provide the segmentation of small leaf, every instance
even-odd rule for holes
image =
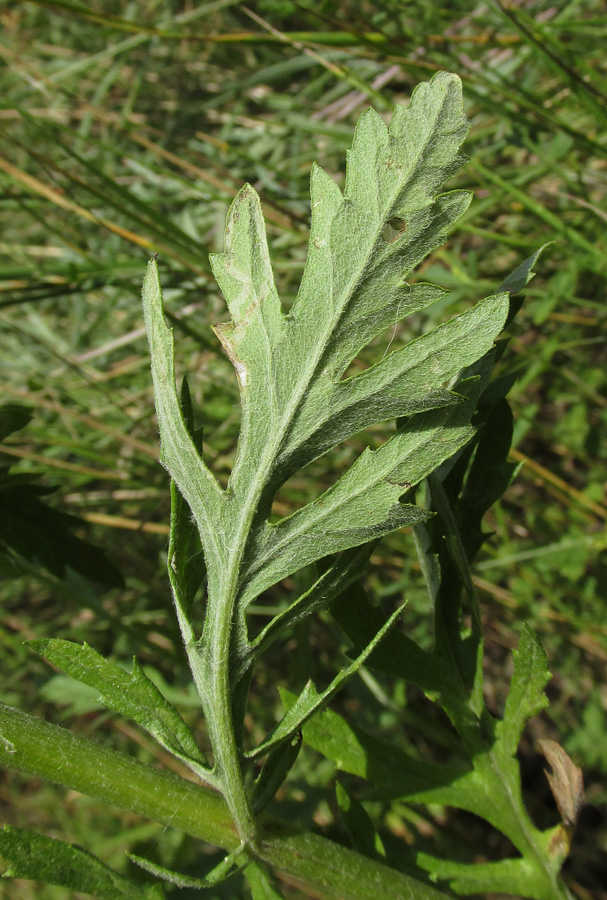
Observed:
[[[389,675],[400,677],[417,685],[423,690],[431,694],[436,694],[449,687],[445,675],[442,662],[423,650],[402,632],[395,630],[390,633],[368,658],[367,665]],[[383,620],[382,610],[371,603],[359,582],[349,587],[331,606],[331,614],[354,646],[358,647],[366,645],[379,628]]]
[[[538,742],[542,752],[552,769],[552,773],[546,772],[546,776],[563,821],[566,826],[574,826],[584,801],[583,773],[581,769],[576,766],[563,748],[556,742],[546,739],[542,739]]]
[[[279,745],[275,750],[271,751],[255,782],[251,796],[251,801],[255,814],[258,815],[272,800],[293,766],[298,756],[302,741],[301,733],[297,733],[294,738]]]
[[[385,857],[385,851],[381,840],[369,815],[360,802],[349,794],[341,782],[336,782],[336,797],[342,820],[353,848],[359,852],[371,858]]]
[[[329,605],[347,588],[363,575],[369,565],[369,558],[375,543],[370,543],[361,547],[346,551],[322,574],[312,586],[286,609],[274,617],[271,621],[247,647],[239,670],[236,676],[236,680],[240,679],[258,657],[281,635],[314,612]],[[378,623],[377,631],[382,623]]]
[[[86,644],[80,645],[61,639],[41,639],[27,642],[29,646],[50,662],[74,678],[100,691],[100,700],[105,706],[131,718],[156,738],[161,745],[178,757],[196,764],[207,781],[209,773],[204,769],[205,759],[190,730],[178,712],[167,700],[134,660],[132,670],[129,674],[120,666],[107,660]]]
[[[270,875],[263,863],[253,862],[248,865],[244,871],[245,876],[249,884],[251,890],[252,900],[284,900],[283,895],[279,893]]]
[[[544,692],[544,688],[551,676],[546,664],[546,655],[540,643],[528,626],[524,625],[522,629],[517,650],[513,652],[514,670],[506,703],[503,720],[497,725],[497,733],[501,751],[512,756],[516,753],[522,732],[527,720],[538,713],[549,704]]]
[[[0,857],[7,862],[9,867],[1,877],[24,878],[62,886],[70,890],[85,893],[102,900],[161,900],[164,896],[161,885],[140,885],[115,872],[90,853],[73,845],[11,826],[5,826],[0,833]]]
[[[509,274],[499,287],[499,291],[506,291],[512,294],[516,294],[523,290],[526,286],[535,276],[534,267],[542,253],[554,242],[550,241],[543,245]]]
[[[181,874],[132,853],[127,854],[130,860],[145,871],[180,888],[204,889],[220,884],[248,864],[249,860],[241,853],[243,848],[239,847],[227,856],[205,876],[201,878]]]
[[[4,441],[6,437],[14,432],[23,428],[28,424],[32,417],[32,413],[26,407],[16,404],[7,403],[0,406],[0,442]]]
[[[402,613],[403,607],[400,607],[392,614],[372,640],[350,665],[340,671],[327,688],[319,694],[311,681],[307,683],[304,689],[278,725],[264,742],[252,751],[245,755],[249,758],[255,759],[262,756],[275,746],[291,737],[298,730],[317,712],[323,708],[352,675],[356,673],[364,663],[369,655],[389,631]]]

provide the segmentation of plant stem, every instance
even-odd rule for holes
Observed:
[[[49,780],[178,829],[202,840],[231,851],[239,847],[240,839],[224,799],[216,792],[140,762],[15,709],[0,704],[0,764]],[[448,900],[443,893],[395,870],[360,855],[317,835],[299,833],[286,823],[273,820],[266,822],[258,841],[258,855],[290,880],[295,880],[310,894],[345,900],[366,900],[373,896],[388,900]]]

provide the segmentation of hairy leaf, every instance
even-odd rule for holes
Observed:
[[[358,565],[348,551],[374,542],[390,532],[428,519],[428,510],[402,502],[403,495],[461,450],[475,433],[471,421],[479,397],[479,372],[458,380],[458,374],[488,354],[507,317],[509,302],[506,291],[489,297],[448,322],[389,352],[373,366],[350,376],[348,368],[363,347],[398,322],[436,301],[443,293],[432,285],[409,282],[412,271],[447,237],[448,230],[471,202],[468,192],[441,193],[445,181],[464,165],[459,149],[468,129],[458,77],[441,72],[415,90],[408,106],[396,106],[389,128],[372,109],[361,116],[348,157],[344,193],[326,172],[315,166],[311,176],[311,226],[307,260],[299,292],[288,314],[283,309],[275,286],[259,196],[246,184],[235,198],[227,219],[224,251],[210,257],[231,318],[214,329],[235,369],[240,392],[241,424],[235,460],[226,490],[222,488],[205,463],[193,428],[189,397],[180,409],[175,383],[172,334],[165,324],[157,264],[151,260],[142,291],[150,347],[163,461],[197,523],[206,565],[206,608],[203,628],[197,632],[185,606],[194,594],[186,582],[186,559],[191,551],[184,515],[174,494],[170,561],[173,592],[190,663],[209,725],[217,780],[245,842],[254,830],[252,807],[242,782],[242,767],[287,741],[321,709],[376,648],[394,619],[382,620],[356,651],[358,657],[318,694],[311,681],[280,724],[254,749],[243,754],[241,737],[249,672],[259,653],[302,616],[334,599],[351,581]],[[276,523],[269,519],[276,491],[298,470],[364,428],[396,418],[398,431],[376,450],[366,449],[325,493]],[[256,642],[249,639],[245,610],[265,591],[302,568],[336,554],[341,554],[309,594],[274,619]]]
[[[62,886],[74,891],[82,892],[103,900],[162,900],[164,894],[160,885],[145,885],[139,884],[115,872],[90,853],[71,844],[11,826],[5,826],[0,833],[0,857],[9,864],[3,877],[24,878]]]
[[[106,659],[86,644],[81,645],[62,639],[42,639],[29,641],[29,646],[49,661],[74,678],[100,691],[99,702],[111,709],[133,719],[157,739],[161,745],[178,757],[195,766],[197,771],[208,780],[208,772],[205,768],[205,760],[190,730],[176,709],[171,705],[134,660],[131,672],[127,672],[120,666]]]
[[[284,900],[283,895],[279,893],[272,879],[265,866],[259,863],[253,862],[243,871],[248,882],[253,900]]]
[[[544,689],[551,676],[547,668],[545,653],[539,641],[526,624],[522,629],[518,647],[513,653],[514,668],[503,718],[497,727],[497,733],[502,751],[513,756],[516,752],[523,729],[528,719],[537,714],[549,704]]]
[[[343,379],[344,371],[360,349],[386,328],[437,299],[441,292],[429,285],[408,285],[407,276],[446,236],[446,230],[470,203],[467,193],[436,194],[446,179],[464,164],[458,149],[467,131],[458,77],[441,73],[415,91],[408,107],[396,107],[389,130],[373,110],[361,116],[350,155],[344,195],[326,173],[315,167],[311,182],[312,220],[308,257],[299,294],[288,316],[284,314],[274,284],[259,197],[247,185],[235,199],[227,221],[225,252],[211,257],[214,273],[227,301],[232,320],[215,329],[236,370],[241,393],[242,421],[237,456],[227,491],[222,492],[194,448],[178,406],[174,385],[172,339],[164,324],[156,264],[151,262],[143,293],[150,338],[164,460],[198,521],[210,568],[224,568],[227,556],[239,556],[246,539],[246,553],[238,572],[238,595],[241,609],[272,584],[319,557],[357,545],[418,520],[425,514],[398,504],[405,487],[418,482],[469,439],[472,431],[456,410],[459,397],[446,387],[454,375],[488,351],[505,320],[508,296],[499,294],[394,352],[362,373]],[[273,493],[293,472],[349,436],[374,423],[435,409],[434,417],[404,429],[373,454],[367,450],[334,486],[316,501],[276,525],[266,522]],[[407,224],[393,240],[383,238],[386,223],[397,217]]]

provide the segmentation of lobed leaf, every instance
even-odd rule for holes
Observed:
[[[466,192],[436,193],[464,162],[458,150],[467,132],[459,78],[440,72],[429,83],[418,86],[407,107],[396,107],[389,129],[376,113],[369,109],[359,120],[348,162],[344,194],[327,174],[315,166],[311,180],[312,217],[308,256],[299,294],[288,316],[283,312],[274,284],[260,201],[252,187],[246,185],[234,200],[227,221],[224,252],[210,258],[232,319],[214,327],[239,377],[242,414],[237,454],[227,491],[221,492],[188,436],[174,387],[172,338],[161,319],[161,298],[155,262],[151,263],[143,292],[151,349],[164,460],[198,523],[210,570],[224,571],[229,554],[240,554],[243,539],[249,535],[238,581],[238,596],[241,609],[272,584],[322,556],[359,545],[424,517],[424,513],[398,503],[400,496],[464,444],[472,434],[468,420],[455,410],[461,399],[447,387],[456,374],[488,351],[504,323],[508,306],[506,293],[491,297],[446,324],[391,353],[367,370],[348,378],[341,377],[356,354],[386,328],[435,301],[443,292],[428,284],[409,285],[407,277],[429,252],[445,240],[448,230],[471,200]],[[369,425],[403,415],[418,418],[378,451],[364,453],[338,483],[316,501],[275,526],[266,520],[274,493],[291,474],[333,446]],[[385,238],[386,225],[395,220],[402,224],[395,238]],[[434,418],[418,416],[434,409]]]
[[[456,456],[475,434],[471,421],[491,366],[474,367],[488,356],[508,314],[509,294],[501,292],[384,356],[375,365],[348,377],[348,366],[370,341],[443,296],[440,288],[407,280],[416,267],[440,243],[471,200],[466,192],[441,193],[445,181],[464,165],[459,149],[468,129],[458,77],[440,72],[415,90],[407,107],[397,106],[389,127],[370,109],[360,118],[348,158],[344,193],[327,173],[314,166],[311,178],[312,216],[307,260],[298,296],[288,314],[283,310],[274,282],[260,199],[248,184],[235,198],[227,219],[224,252],[212,255],[211,264],[231,317],[214,328],[236,371],[241,400],[241,425],[234,465],[226,489],[222,489],[203,461],[200,445],[193,439],[188,398],[180,411],[174,381],[173,342],[162,316],[162,299],[155,260],[150,263],[143,291],[164,463],[196,520],[206,564],[206,609],[201,633],[194,630],[186,605],[195,596],[186,565],[194,546],[175,489],[170,553],[171,581],[188,656],[209,725],[217,780],[244,841],[253,833],[253,812],[243,786],[242,731],[251,664],[278,635],[311,611],[345,596],[367,560],[369,546],[393,530],[424,522],[432,513],[401,500],[405,493]],[[328,490],[299,510],[275,523],[269,520],[275,493],[293,473],[367,426],[397,418],[398,431],[377,450],[366,449]],[[387,660],[379,645],[399,612],[386,621],[375,616],[357,630],[354,659],[320,694],[311,681],[272,733],[244,758],[253,761],[289,742],[366,660]],[[335,554],[341,554],[308,592],[272,620],[256,641],[249,640],[245,610],[259,595],[298,570]],[[422,661],[421,686],[430,693],[451,696],[450,704],[470,720],[466,688],[451,662],[415,650],[403,635],[393,635],[393,645],[405,650],[401,664],[409,670]]]

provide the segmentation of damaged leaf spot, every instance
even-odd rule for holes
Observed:
[[[399,217],[393,217],[385,223],[382,234],[383,240],[387,243],[393,243],[401,234],[405,233],[407,226],[405,220]]]

